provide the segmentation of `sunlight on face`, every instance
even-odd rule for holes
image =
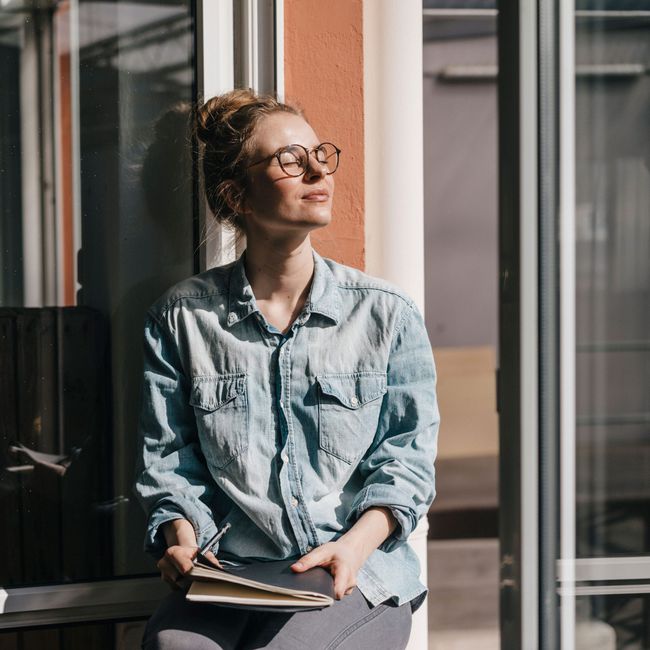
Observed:
[[[248,236],[259,234],[299,233],[303,231],[305,235],[313,230],[330,224],[334,184],[333,175],[327,175],[323,167],[310,155],[310,165],[302,176],[288,176],[281,168],[276,157],[249,168],[243,218],[246,222]],[[283,147],[293,144],[300,144],[310,150],[321,142],[312,128],[302,117],[288,113],[276,113],[262,119],[254,130],[252,161],[259,160],[271,155]]]

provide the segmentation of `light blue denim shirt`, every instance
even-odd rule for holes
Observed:
[[[345,532],[371,506],[388,506],[399,524],[394,532],[367,560],[356,579],[360,591],[374,605],[392,597],[399,605],[414,599],[418,607],[427,591],[419,579],[419,561],[406,540],[434,499],[434,469],[439,421],[434,359],[421,313],[411,299],[394,285],[313,253],[315,267],[308,299],[286,335],[268,323],[260,311],[244,270],[245,251],[235,262],[203,272],[172,287],[148,311],[144,333],[145,361],[138,464],[135,491],[148,516],[145,550],[159,557],[166,549],[160,524],[181,517],[192,523],[200,546],[226,521],[233,525],[215,550],[258,559],[282,559],[301,555]]]

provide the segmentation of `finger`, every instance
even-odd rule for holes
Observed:
[[[194,553],[188,553],[186,549],[177,546],[168,548],[165,554],[165,558],[169,561],[178,572],[184,575],[192,569],[193,563],[191,557]]]
[[[164,571],[166,572],[161,572],[161,579],[169,585],[172,589],[176,590],[180,588],[176,580],[182,576],[174,572],[175,575],[168,571]]]
[[[157,563],[157,567],[160,571],[163,576],[167,575],[173,580],[179,574],[175,566],[167,557],[163,556]]]
[[[354,589],[355,581],[350,570],[346,568],[340,568],[334,577],[334,589],[337,599],[341,599],[350,590]]]
[[[331,559],[331,555],[323,545],[313,550],[302,557],[291,566],[292,569],[296,571],[304,571],[315,566],[318,566],[330,560]]]
[[[219,568],[223,568],[221,564],[217,558],[212,551],[208,551],[202,555],[211,562],[217,567]]]

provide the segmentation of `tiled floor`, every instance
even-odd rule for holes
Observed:
[[[498,540],[494,539],[428,541],[428,584],[430,591],[428,599],[429,633],[429,650],[499,650],[498,607],[499,600],[498,585]]]
[[[430,632],[428,650],[499,650],[500,644],[499,631],[495,629],[481,629],[448,631],[434,631]]]

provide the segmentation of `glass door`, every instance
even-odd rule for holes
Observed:
[[[576,644],[586,646],[588,638],[598,638],[602,648],[650,649],[650,76],[650,4],[635,2],[636,11],[617,9],[612,2],[598,11],[584,3],[578,3],[573,18],[575,41],[575,364],[575,569],[560,565],[559,580],[574,572],[575,586]],[[563,509],[571,496],[563,494]]]
[[[502,524],[501,531],[501,616],[503,648],[638,650],[650,648],[650,222],[650,37],[650,4],[579,1],[575,4],[538,1],[534,7],[519,2],[500,7],[500,249],[501,349],[500,368]]]

